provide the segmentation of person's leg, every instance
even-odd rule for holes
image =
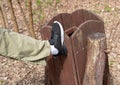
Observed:
[[[48,40],[37,40],[28,36],[22,35],[15,32],[13,32],[9,30],[7,30],[0,28],[0,54],[5,56],[13,58],[22,60],[27,61],[37,61],[45,58],[51,54],[56,56],[59,55],[65,55],[66,57],[67,53],[67,50],[65,45],[64,44],[64,31],[62,26],[60,22],[55,21],[53,24],[52,29],[51,38],[48,42]]]
[[[46,40],[40,41],[42,40],[37,40],[28,36],[22,35],[15,32],[13,32],[9,30],[7,30],[0,28],[0,54],[5,56],[17,59],[20,59],[26,61],[34,61],[45,58],[46,57],[50,55],[50,46],[49,41],[44,41]]]

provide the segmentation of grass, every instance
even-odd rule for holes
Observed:
[[[112,11],[112,7],[108,6],[110,5],[105,4],[104,10],[107,12],[111,12]]]

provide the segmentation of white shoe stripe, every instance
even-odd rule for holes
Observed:
[[[64,38],[64,31],[63,27],[60,22],[56,21],[54,21],[54,23],[58,23],[60,27],[61,33],[61,42],[63,46]]]

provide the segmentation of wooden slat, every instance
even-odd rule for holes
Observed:
[[[75,72],[72,70],[74,70],[72,66],[74,65],[73,61],[71,61],[71,56],[73,54],[69,55],[70,57],[66,57],[68,58],[66,59],[63,58],[65,57],[61,56],[62,57],[58,56],[59,59],[54,61],[55,64],[57,68],[56,70],[58,73],[57,72],[59,78],[60,77],[59,81],[60,79],[59,83],[62,85],[67,85],[68,83],[68,85],[72,84],[73,85],[77,85],[75,83],[75,79],[73,78],[75,78],[73,74],[76,74],[72,72]],[[66,13],[63,13],[59,15],[54,17],[48,24],[48,25],[52,25],[53,21],[57,20],[58,21],[63,25],[64,30],[66,30],[71,27],[75,25],[73,24],[72,20],[72,16],[71,15]],[[60,61],[62,62],[63,66],[64,69],[61,69],[61,72],[58,66],[60,66],[61,68]],[[67,47],[70,47],[70,43],[69,45],[70,41],[66,41],[67,43]],[[68,53],[70,54],[70,52]],[[71,77],[70,75],[71,73]],[[64,62],[65,61],[65,64]]]
[[[84,22],[88,20],[97,20],[102,21],[100,17],[93,13],[87,10],[83,9],[78,9],[80,10],[77,10],[74,12],[70,14],[68,13],[62,13],[58,15],[57,15],[51,19],[49,23],[48,24],[48,25],[52,25],[53,21],[57,20],[58,21],[62,23],[62,25],[63,23],[65,27],[63,28],[68,29],[70,27],[74,26],[78,26]]]
[[[48,78],[49,81],[48,82],[49,84],[52,83],[52,85],[78,85],[77,83],[77,79],[76,74],[73,57],[71,43],[70,44],[70,39],[66,34],[65,37],[65,44],[67,45],[67,49],[69,49],[68,52],[69,53],[67,57],[63,56],[57,56],[56,58],[52,58],[51,55],[47,60]],[[47,40],[48,38],[49,40],[50,36],[51,26],[46,26],[48,27],[44,27],[41,31],[40,30],[42,38]]]
[[[72,17],[72,15],[67,13],[62,13],[61,17],[62,15],[62,23],[60,24],[62,24],[65,31],[66,32],[68,32],[69,29],[69,31],[68,35],[67,33],[68,36],[65,36],[65,40],[68,50],[68,54],[67,58],[61,57],[63,65],[63,71],[61,72],[64,72],[64,78],[62,79],[66,79],[63,81],[67,83],[63,84],[60,85],[78,85],[78,82],[76,74],[75,66],[73,56],[71,44],[70,39],[69,37],[70,37],[69,33],[71,33],[72,35],[72,30],[74,33],[75,29],[76,29],[78,28],[74,27],[74,23]]]
[[[74,26],[75,26],[72,18],[72,15],[67,13],[62,13],[62,23],[64,30],[66,30]]]
[[[47,80],[50,80],[46,82],[50,85],[57,85],[58,84],[57,75],[56,68],[54,62],[54,60],[52,56],[48,56],[47,61],[46,59],[47,65],[47,69],[46,70],[48,71],[46,71],[48,75],[47,79],[48,78]],[[51,35],[51,28],[53,27],[49,26],[46,26],[40,30],[41,35],[42,39],[47,40],[49,40]]]
[[[78,28],[71,37],[71,39],[72,45],[71,43],[72,47],[72,49],[74,56],[73,54],[75,63],[76,70],[78,81],[78,85],[81,84],[82,80],[81,80],[84,74],[84,69],[85,61],[84,63],[85,59],[83,56],[84,56],[82,48],[83,48],[82,43],[82,38],[79,34],[81,33],[79,33],[80,31]],[[79,36],[79,37],[78,38],[78,36]],[[79,77],[79,78],[78,79],[78,77]]]
[[[61,73],[62,69],[62,65],[61,56],[56,56],[56,58],[53,58],[53,62],[55,66],[55,68],[53,69],[55,69],[57,74],[56,77],[56,81],[58,81],[56,85],[62,85],[60,84],[66,85],[67,83],[63,81],[66,80],[64,76],[64,71],[62,75]],[[49,25],[53,26],[52,25],[54,21],[58,21],[62,24],[63,23],[62,20],[62,14],[60,14],[56,16],[47,24]],[[52,82],[54,82],[53,80]],[[50,70],[50,69],[49,68],[49,70]],[[54,74],[53,73],[53,75],[54,75]]]
[[[51,36],[51,32],[52,26],[46,26],[44,27],[40,30],[40,33],[43,40],[49,40]]]
[[[67,13],[62,13],[58,15],[54,17],[53,17],[47,25],[53,25],[51,24],[55,21],[59,21],[63,26],[64,30],[66,30],[70,28],[71,27],[75,26],[72,19],[72,15]]]
[[[77,26],[77,27],[81,25],[84,21],[83,12],[85,10],[81,9],[80,10],[76,10],[76,11],[72,13],[72,18],[75,26]]]
[[[84,22],[88,20],[95,20],[102,21],[102,19],[98,16],[90,11],[84,9],[83,12],[83,16],[84,20],[83,18]]]
[[[77,28],[78,27],[73,26],[75,27],[68,28],[70,29],[65,30],[65,32],[69,37],[74,33]]]
[[[62,13],[62,24],[65,31],[69,33],[68,34],[67,33],[68,37],[65,37],[69,40],[67,42],[66,38],[65,41],[68,43],[66,43],[68,50],[68,55],[66,59],[62,58],[64,57],[61,58],[63,63],[64,60],[63,67],[64,68],[63,71],[65,73],[66,81],[64,81],[68,83],[65,85],[78,85],[78,81],[77,80],[75,66],[73,58],[72,48],[71,47],[70,38],[69,37],[71,36],[69,34],[71,33],[72,35],[72,31],[73,33],[76,28],[77,27],[72,27],[75,26],[73,19],[71,14],[66,13]]]
[[[103,80],[103,85],[110,85],[110,75],[108,62],[108,55],[106,53],[107,58],[106,56],[105,64],[105,68]]]
[[[62,75],[64,76],[61,78],[62,82],[61,80],[61,85],[78,85],[77,77],[76,76],[75,63],[74,63],[72,49],[70,39],[66,34],[65,36],[65,43],[67,47],[68,51],[68,53],[67,57],[63,56],[61,56],[61,58],[63,66],[61,74]]]
[[[53,22],[56,21],[60,21],[58,22],[62,23],[62,14],[59,14],[55,16],[46,24],[52,26]]]
[[[75,12],[68,14],[70,13],[62,13],[58,15],[57,15],[51,19],[47,25],[53,25],[51,24],[55,21],[59,21],[61,24],[62,22],[62,24],[64,28],[64,30],[66,30],[70,28],[71,27],[75,26],[79,26],[84,22],[88,20],[95,20],[102,21],[102,19],[100,17],[93,13],[87,10],[83,9],[78,9],[80,10],[76,10]]]
[[[100,33],[104,33],[104,27],[102,22],[93,20],[88,20],[90,21],[86,21],[84,24],[80,25],[79,29],[76,30],[72,36],[71,35],[73,49],[74,55],[76,66],[77,70],[76,68],[77,72],[79,83],[82,83],[83,82],[83,78],[85,70],[86,58],[87,51],[86,47],[87,43],[87,36],[93,33],[100,32]]]
[[[106,47],[106,41],[105,34],[103,33],[95,33],[90,35],[89,35],[87,39],[87,56],[86,65],[85,72],[84,76],[83,85],[103,85],[103,78],[105,67],[105,62],[106,56],[104,52],[104,51]]]

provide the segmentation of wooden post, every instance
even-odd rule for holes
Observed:
[[[105,66],[105,62],[106,56],[104,52],[105,48],[106,48],[106,44],[105,35],[104,33],[94,33],[93,35],[92,33],[89,37],[88,35],[88,40],[87,44],[88,42],[87,46],[88,44],[87,49],[87,60],[86,65],[84,78],[83,83],[83,85],[103,85],[103,78]]]

